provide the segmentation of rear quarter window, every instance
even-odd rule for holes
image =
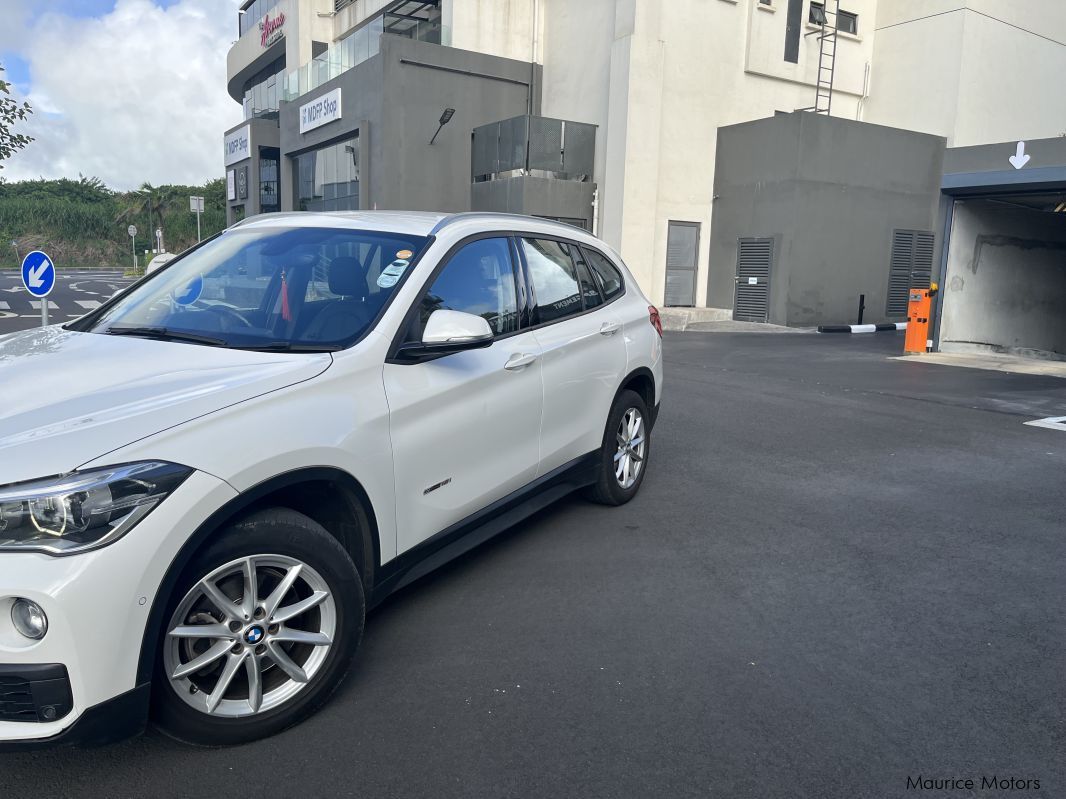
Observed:
[[[621,273],[607,257],[595,250],[585,247],[581,248],[586,256],[586,260],[599,284],[605,300],[609,301],[623,293],[624,289],[624,283]]]

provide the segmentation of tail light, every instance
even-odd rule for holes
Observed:
[[[651,324],[655,329],[661,338],[663,331],[660,315],[658,309],[654,306],[648,306],[649,318]]]

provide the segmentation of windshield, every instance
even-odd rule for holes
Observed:
[[[311,227],[230,230],[172,263],[99,313],[69,325],[71,329],[102,334],[139,336],[198,344],[250,349],[293,350],[332,350],[349,345],[367,331],[403,280],[427,238],[386,232]]]

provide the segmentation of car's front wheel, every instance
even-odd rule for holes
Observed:
[[[167,733],[186,742],[208,745],[236,744],[271,735],[303,720],[322,704],[343,677],[358,646],[364,624],[365,602],[359,573],[345,549],[324,528],[302,514],[280,508],[257,512],[232,526],[192,561],[170,602],[154,679],[156,721]]]
[[[644,399],[637,393],[631,390],[624,390],[618,394],[610,411],[599,457],[597,480],[586,492],[588,498],[601,504],[614,505],[624,504],[634,497],[642,484],[646,471],[651,445],[648,410]]]

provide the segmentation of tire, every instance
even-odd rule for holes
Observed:
[[[296,511],[278,508],[259,511],[232,525],[193,559],[168,602],[156,658],[153,686],[154,721],[166,734],[188,743],[212,747],[239,744],[273,735],[306,719],[325,702],[345,676],[361,640],[366,609],[362,580],[346,550],[322,526]],[[244,605],[248,573],[254,574],[257,588],[255,605]],[[193,671],[196,659],[205,665]],[[221,593],[212,592],[204,578]],[[219,685],[228,674],[227,687]],[[291,578],[290,588],[281,584]]]
[[[596,482],[587,488],[585,494],[586,498],[600,504],[616,506],[629,502],[638,492],[645,476],[651,448],[651,432],[648,425],[650,418],[645,401],[639,394],[631,390],[624,390],[618,394],[610,411],[599,456]],[[633,436],[627,451],[631,458],[631,466],[635,466],[635,474],[629,474],[624,481],[616,474],[616,464],[622,461],[617,460],[623,448],[619,437],[623,419],[632,413],[638,415],[640,423],[638,436]]]

